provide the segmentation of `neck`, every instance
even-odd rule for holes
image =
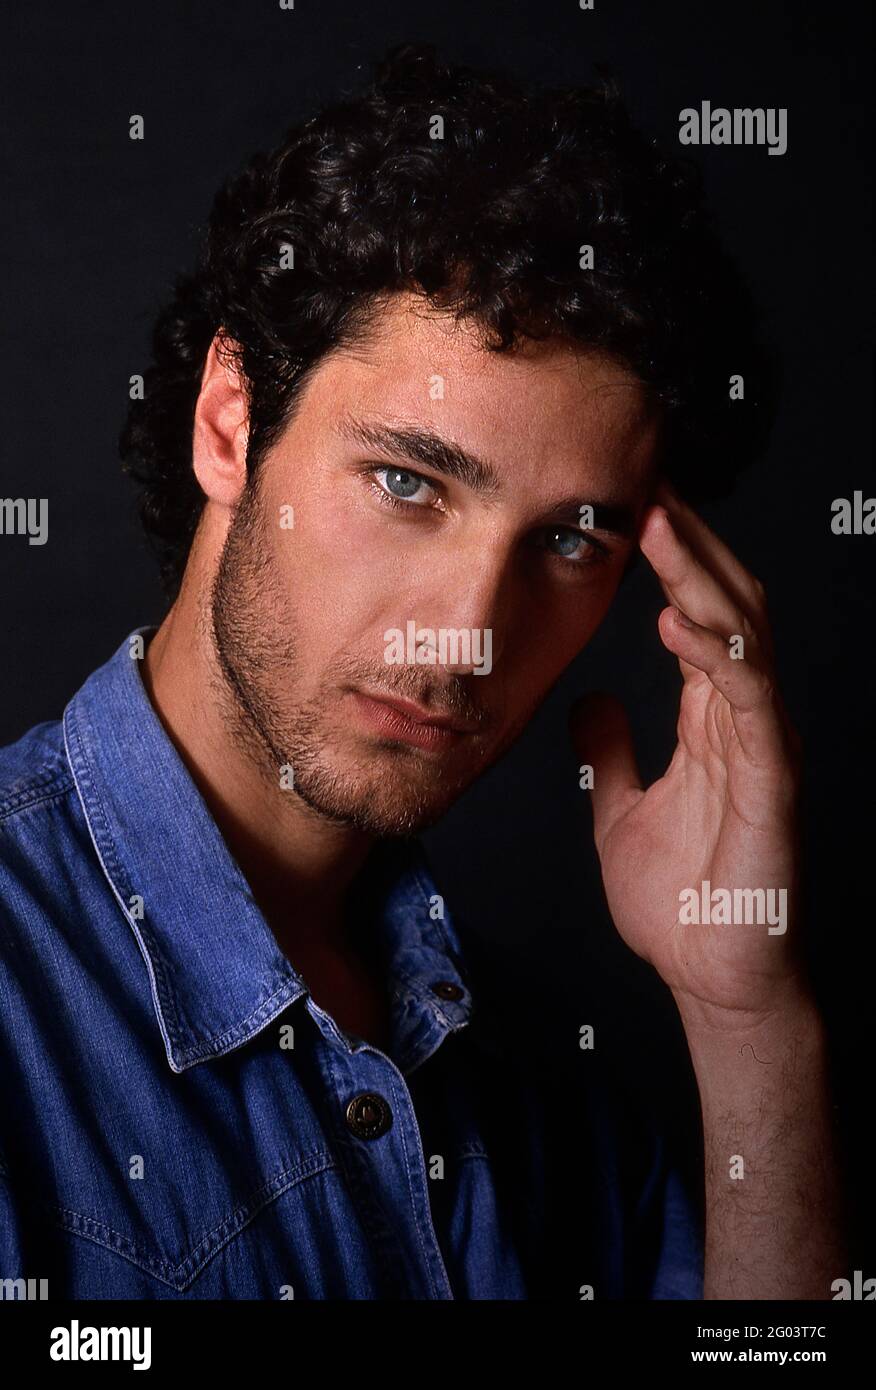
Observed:
[[[250,739],[241,737],[238,725],[228,714],[231,696],[217,661],[205,597],[210,586],[194,586],[188,571],[178,598],[148,645],[142,667],[144,685],[157,714],[210,811],[228,847],[283,948],[338,945],[344,931],[344,904],[349,886],[366,859],[374,839],[350,827],[327,820],[305,804],[295,792],[280,787],[280,775],[269,754]]]

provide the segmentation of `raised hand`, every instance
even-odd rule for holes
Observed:
[[[608,903],[615,925],[629,946],[654,966],[681,1003],[758,1017],[802,985],[795,930],[799,858],[797,823],[799,742],[776,688],[772,643],[762,587],[702,520],[663,483],[643,519],[639,546],[657,575],[670,605],[661,612],[657,625],[664,645],[677,657],[684,679],[677,727],[678,743],[665,775],[645,790],[640,783],[627,716],[617,701],[607,696],[588,697],[574,708],[569,725],[581,760],[593,767],[594,831]],[[719,921],[701,921],[704,892],[725,890],[709,913]],[[743,915],[757,915],[761,900],[772,921],[746,922]],[[743,921],[721,921],[728,912]]]

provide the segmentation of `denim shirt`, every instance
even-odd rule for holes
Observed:
[[[38,724],[0,755],[0,1279],[47,1279],[49,1299],[541,1299],[702,1298],[702,1243],[699,1225],[659,1138],[632,1121],[630,1107],[595,1073],[593,1054],[554,1039],[550,1001],[540,1022],[530,981],[514,978],[512,953],[488,945],[452,918],[415,839],[379,843],[354,886],[354,928],[376,943],[390,989],[392,1043],[386,1052],[342,1031],[280,949],[222,836],[147,696],[133,645],[156,629],[141,626],[84,682],[59,721]]]

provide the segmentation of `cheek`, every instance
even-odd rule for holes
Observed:
[[[294,528],[283,532],[277,551],[277,571],[286,606],[305,650],[316,663],[326,662],[338,654],[383,655],[383,629],[397,623],[398,613],[409,605],[412,577],[403,548],[389,545],[385,523],[354,505],[346,505],[340,489],[326,489],[319,495],[300,496],[294,512]]]
[[[302,551],[306,552],[308,565],[314,574],[323,574],[327,596],[359,612],[388,613],[411,602],[409,596],[430,573],[430,552],[422,537],[406,536],[404,527],[378,512],[353,489],[348,492],[336,487],[321,504],[318,515],[309,511],[307,520],[301,529]]]

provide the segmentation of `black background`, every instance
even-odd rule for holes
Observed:
[[[860,1254],[866,1276],[876,1275],[870,1126],[873,947],[873,559],[876,537],[833,535],[830,501],[876,490],[872,465],[870,7],[865,4],[746,0],[727,5],[649,0],[598,0],[592,14],[572,0],[444,0],[440,5],[304,0],[286,12],[274,0],[18,5],[2,20],[2,428],[0,496],[49,499],[49,544],[30,547],[23,536],[0,536],[3,672],[0,688],[0,744],[61,713],[68,698],[134,627],[163,617],[162,599],[115,451],[131,374],[145,370],[151,321],[176,271],[188,266],[219,179],[331,96],[362,81],[388,44],[431,39],[449,59],[514,69],[554,84],[590,82],[597,62],[613,67],[636,119],[676,152],[679,110],[693,104],[788,108],[788,152],[777,158],[761,147],[711,147],[684,151],[702,165],[716,219],[763,307],[783,364],[784,388],[769,453],[730,499],[702,511],[767,587],[786,699],[806,746],[806,909],[816,981],[831,1027],[841,1113],[849,1144]],[[612,1049],[661,1118],[690,1134],[695,1118],[689,1065],[671,1003],[659,981],[617,939],[602,901],[586,806],[564,725],[571,697],[586,688],[612,688],[629,703],[647,776],[659,775],[671,753],[679,677],[655,630],[663,598],[643,563],[624,586],[604,628],[559,683],[518,746],[425,837],[449,905],[488,937],[513,945],[527,964],[533,995],[520,998],[520,1046],[526,1047],[535,996],[544,1007],[559,986],[581,1003],[577,1023],[597,1022],[597,1045]],[[146,140],[127,138],[133,113],[145,117]]]

